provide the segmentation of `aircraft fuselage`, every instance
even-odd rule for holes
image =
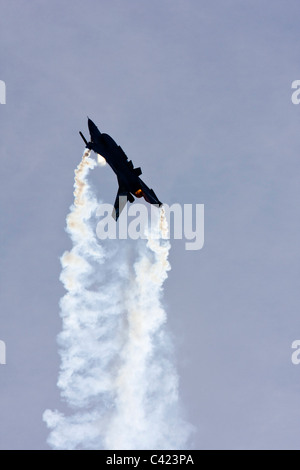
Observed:
[[[119,185],[119,188],[115,204],[116,218],[117,219],[121,211],[117,201],[120,196],[125,196],[129,202],[133,202],[135,197],[139,198],[142,197],[151,204],[162,205],[152,189],[151,189],[143,182],[139,176],[142,174],[141,168],[134,168],[132,161],[129,161],[123,149],[116,143],[112,137],[105,133],[101,133],[95,124],[88,118],[88,125],[90,133],[91,141],[87,142],[83,135],[80,133],[86,144],[86,147],[103,157],[115,173],[117,177]]]

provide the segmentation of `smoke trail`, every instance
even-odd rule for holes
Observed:
[[[170,267],[168,260],[170,245],[164,238],[168,229],[163,209],[155,226],[148,230],[147,238],[135,246],[135,261],[132,266],[120,252],[104,250],[95,234],[93,219],[97,206],[97,201],[88,183],[88,174],[96,165],[87,152],[75,171],[74,203],[67,218],[67,229],[73,244],[71,251],[64,253],[61,259],[63,269],[60,278],[67,291],[60,304],[63,327],[58,339],[61,357],[61,367],[58,383],[63,398],[72,410],[72,414],[65,415],[57,411],[46,410],[43,419],[51,430],[48,440],[49,445],[55,449],[186,449],[191,426],[182,420],[178,400],[178,377],[170,359],[172,346],[165,330],[166,314],[161,304],[162,287]]]

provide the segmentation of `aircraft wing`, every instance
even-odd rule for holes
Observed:
[[[126,205],[128,201],[128,192],[125,190],[123,190],[119,187],[115,201],[114,206],[113,212],[112,213],[112,217],[117,221],[122,211]]]
[[[157,205],[160,207],[162,204],[157,197],[152,188],[151,190],[141,179],[141,189],[142,189],[145,200],[151,204]]]

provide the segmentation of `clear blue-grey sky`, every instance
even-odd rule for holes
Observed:
[[[7,83],[6,105],[0,105],[1,211],[1,243],[0,340],[5,341],[7,349],[7,365],[0,365],[0,449],[47,449],[48,430],[41,418],[45,408],[63,409],[56,384],[59,365],[56,338],[61,326],[58,303],[64,291],[59,281],[60,267],[59,258],[70,242],[64,230],[66,214],[72,201],[73,172],[82,154],[83,145],[77,130],[86,131],[86,115],[90,116],[102,130],[113,136],[137,166],[142,166],[145,178],[165,203],[205,203],[205,247],[199,252],[184,250],[184,241],[173,241],[171,253],[172,270],[166,283],[164,300],[168,314],[168,328],[173,337],[180,383],[180,393],[188,420],[197,427],[190,447],[197,449],[299,449],[300,405],[300,368],[291,363],[291,343],[300,337],[299,303],[300,163],[300,107],[291,103],[291,83],[300,77],[299,58],[300,48],[299,17],[299,0],[158,0],[143,2],[136,0],[37,1],[1,0],[0,5],[0,79]],[[94,170],[93,180],[100,198],[112,203],[116,192],[116,179],[109,169]]]

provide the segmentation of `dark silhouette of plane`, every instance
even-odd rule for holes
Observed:
[[[86,145],[87,148],[102,156],[106,160],[117,176],[119,187],[114,206],[113,217],[117,220],[128,200],[131,204],[137,198],[143,197],[148,203],[160,206],[163,204],[158,199],[153,190],[148,187],[141,179],[140,176],[142,173],[141,168],[135,168],[131,160],[129,161],[123,149],[108,135],[100,132],[96,125],[88,117],[88,124],[90,135],[90,142],[87,142],[83,134],[79,132]]]

